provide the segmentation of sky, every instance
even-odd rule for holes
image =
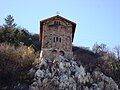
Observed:
[[[90,47],[90,48],[97,42],[98,44],[102,43],[106,44],[109,48],[112,48],[117,45],[120,45],[120,0],[0,0],[0,25],[3,25],[4,21],[4,19],[7,15],[11,15],[14,17],[15,21],[19,27],[20,26],[26,28],[29,32],[33,33],[37,33],[39,34],[40,21],[47,18],[57,15],[56,12],[57,12],[61,13],[59,15],[72,21],[76,23],[77,24],[75,33],[74,38],[73,45],[79,46]]]

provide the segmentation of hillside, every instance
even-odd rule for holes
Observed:
[[[40,46],[39,35],[37,34],[33,34],[29,33],[29,31],[24,28],[17,27],[15,23],[14,22],[14,18],[11,16],[9,16],[4,20],[12,23],[5,22],[1,27],[0,25],[0,89],[7,90],[21,90],[22,87],[24,89],[22,90],[27,90],[31,84],[33,84],[35,76],[35,72],[41,68],[40,63],[39,56],[40,50]],[[93,80],[92,74],[96,71],[100,71],[98,72],[101,76],[101,72],[105,77],[111,77],[118,85],[120,89],[120,64],[119,57],[115,56],[115,53],[113,52],[107,51],[105,47],[101,47],[101,45],[96,45],[99,47],[95,47],[94,50],[90,50],[86,48],[83,47],[73,46],[73,58],[74,59],[70,60],[76,62],[78,67],[80,68],[81,65],[82,69],[83,67],[85,71],[83,74],[86,72],[88,72],[92,78]],[[34,72],[31,76],[30,72],[31,68],[34,69]],[[101,44],[104,46],[106,45]],[[62,61],[66,62],[65,60]],[[98,82],[100,81],[95,81]]]

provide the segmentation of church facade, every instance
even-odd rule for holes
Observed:
[[[72,48],[72,44],[74,36],[76,25],[75,23],[65,18],[58,15],[51,17],[44,20],[40,21],[40,41],[42,45],[41,46],[41,50],[40,57],[49,58],[54,57],[60,55],[67,57],[72,57],[73,55]]]

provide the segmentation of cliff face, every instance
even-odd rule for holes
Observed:
[[[76,61],[71,59],[71,60],[61,56],[59,56],[55,58],[51,60],[52,59],[48,59],[42,58],[40,64],[38,66],[38,70],[35,71],[34,76],[34,81],[31,85],[29,89],[32,90],[118,90],[118,86],[117,85],[113,80],[112,78],[105,76],[102,72],[98,71],[97,70],[92,72],[92,74],[86,71],[84,67],[76,62]],[[32,68],[30,72],[32,74],[34,71]]]

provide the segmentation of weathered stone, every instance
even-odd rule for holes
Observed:
[[[39,90],[38,83],[37,82],[33,82],[33,83],[29,88],[29,90]]]
[[[39,78],[43,78],[44,76],[44,71],[43,71],[39,69],[38,69],[35,74],[35,76]]]
[[[94,72],[94,76],[95,78],[93,79],[97,79],[98,85],[100,88],[104,88],[106,90],[118,90],[118,85],[114,82],[112,78],[110,77],[105,76],[102,72],[96,71]],[[103,85],[105,87],[100,87]]]
[[[35,82],[30,86],[30,90],[118,90],[118,87],[116,83],[114,82],[112,78],[105,76],[102,72],[96,71],[94,71],[92,75],[90,73],[86,72],[84,67],[81,65],[79,65],[73,60],[66,61],[66,58],[61,56],[56,57],[58,58],[54,58],[54,60],[50,60],[52,64],[47,64],[50,63],[46,61],[49,59],[46,60],[45,58],[41,59],[45,61],[47,66],[44,68],[40,68],[44,65],[43,64],[39,64],[39,69],[36,71],[35,76],[36,79],[34,80]],[[58,66],[55,65],[59,64],[58,65]],[[41,63],[43,63],[42,61]],[[51,70],[50,68],[51,66]]]
[[[75,23],[62,17],[57,15],[57,16],[52,17],[41,21],[40,24],[40,39],[42,43],[40,57],[49,58],[54,58],[59,55],[65,56],[68,57],[72,57],[72,43],[74,36],[75,29],[76,25]]]
[[[85,87],[84,90],[89,90],[89,88],[87,87]]]
[[[104,90],[105,85],[103,84],[105,84],[104,81],[100,81],[102,82],[98,82],[98,87],[102,89],[99,90]]]

